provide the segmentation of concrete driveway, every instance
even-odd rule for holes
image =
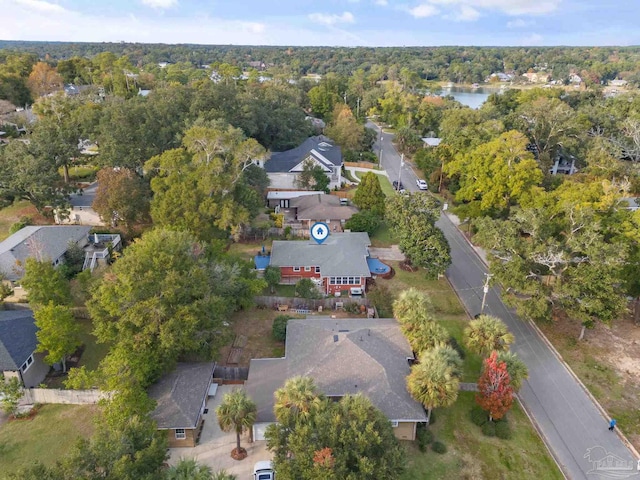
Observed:
[[[271,460],[271,455],[266,448],[266,442],[262,441],[250,443],[248,434],[243,436],[240,445],[248,451],[248,457],[241,461],[236,461],[229,455],[236,445],[236,433],[225,433],[219,428],[215,412],[216,407],[220,404],[225,394],[230,392],[235,388],[242,388],[242,386],[228,385],[220,385],[215,397],[209,399],[207,403],[208,413],[204,415],[205,421],[199,445],[192,448],[175,448],[169,449],[170,458],[167,463],[174,465],[182,458],[194,458],[201,464],[210,466],[216,472],[223,469],[237,476],[239,480],[251,478],[254,464],[261,460]]]

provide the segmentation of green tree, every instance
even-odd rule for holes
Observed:
[[[523,383],[528,377],[528,369],[524,362],[513,352],[503,350],[498,352],[497,359],[500,362],[504,362],[510,378],[510,384],[515,392],[519,391]]]
[[[27,290],[27,298],[30,304],[36,308],[47,305],[51,302],[55,305],[71,305],[71,296],[69,283],[61,272],[53,267],[50,260],[44,260],[40,261],[33,257],[26,259],[24,274],[20,284]]]
[[[298,188],[308,190],[315,190],[328,192],[328,187],[330,180],[322,167],[311,160],[304,161],[303,167],[296,179],[296,184]]]
[[[281,271],[279,267],[271,266],[273,265],[269,265],[265,268],[264,275],[264,279],[269,287],[272,294],[275,293],[275,287],[280,283],[281,277]]]
[[[21,382],[17,377],[12,377],[8,379],[3,376],[0,376],[0,406],[4,412],[10,415],[16,415],[20,399],[24,394]]]
[[[10,283],[6,281],[6,275],[4,272],[0,272],[0,305],[3,300],[13,294],[13,288],[12,288]]]
[[[326,135],[332,139],[345,150],[359,150],[364,136],[364,126],[358,123],[348,105],[342,104],[336,104],[333,111],[333,118],[331,123],[326,127]]]
[[[412,366],[410,374],[407,378],[407,389],[414,399],[424,405],[427,410],[427,422],[429,422],[432,409],[434,408],[451,406],[457,400],[459,388],[459,378],[454,367],[449,362],[445,354],[433,353],[427,350],[420,355],[419,362]]]
[[[402,331],[414,351],[418,354],[426,350],[439,346],[443,346],[447,341],[449,337],[445,329],[435,320],[433,307],[429,297],[424,293],[412,288],[402,291],[397,299],[393,302],[393,312],[399,323]]]
[[[167,480],[212,480],[213,475],[211,467],[204,465],[198,463],[195,459],[181,458],[178,463],[172,466],[165,472],[164,479]]]
[[[320,392],[313,381],[310,377],[296,376],[286,380],[284,386],[277,390],[274,395],[275,396],[274,413],[278,419],[284,423],[289,424],[295,423],[299,421],[308,421],[316,412],[321,405],[322,398]]]
[[[44,62],[39,62],[34,65],[27,81],[27,84],[34,98],[40,97],[62,89],[63,85],[62,77],[58,74],[55,68]]]
[[[232,454],[235,453],[240,458],[246,457],[246,450],[241,448],[240,439],[242,433],[251,429],[256,420],[257,408],[254,402],[249,398],[244,390],[233,390],[232,392],[225,394],[221,404],[216,409],[216,413],[220,427],[224,432],[235,431],[236,435],[236,448]]]
[[[295,290],[296,294],[302,298],[309,299],[318,298],[320,292],[318,288],[311,279],[307,278],[303,278],[297,282],[295,286]]]
[[[515,131],[503,133],[499,138],[478,146],[469,153],[458,155],[444,166],[444,172],[451,176],[459,176],[460,189],[456,193],[456,200],[470,202],[478,207],[470,211],[477,212],[476,216],[489,215],[507,209],[511,204],[527,197],[536,192],[535,187],[540,184],[543,176],[531,152],[527,150],[528,141],[524,135]]]
[[[85,259],[85,250],[72,240],[68,243],[66,252],[64,254],[64,263],[60,268],[66,278],[70,279],[82,271]]]
[[[363,175],[355,193],[353,200],[356,206],[362,210],[368,210],[379,216],[383,216],[385,211],[385,196],[380,185],[377,175],[371,172],[368,172]]]
[[[50,365],[58,362],[62,362],[63,372],[66,372],[66,357],[72,353],[81,345],[80,336],[80,326],[75,320],[71,311],[68,307],[61,305],[55,305],[52,300],[49,303],[38,308],[34,313],[35,323],[38,328],[36,334],[38,341],[37,352],[47,352],[44,361]]]
[[[468,326],[464,331],[464,342],[468,349],[480,355],[489,353],[492,351],[505,351],[509,349],[509,345],[514,342],[514,336],[509,332],[507,327],[501,319],[488,315],[481,315],[477,318],[470,321]]]
[[[347,480],[384,478],[399,479],[404,471],[404,453],[393,433],[389,420],[362,395],[348,395],[335,402],[329,401],[322,395],[315,393],[313,382],[298,380],[300,384],[304,383],[304,394],[301,399],[292,401],[291,405],[309,405],[304,415],[292,414],[290,408],[277,409],[278,399],[276,399],[276,418],[278,423],[269,426],[266,431],[267,447],[274,453],[273,464],[279,478],[283,480],[302,480],[322,478],[338,478]]]
[[[121,223],[129,230],[136,223],[149,221],[149,211],[150,191],[147,183],[132,171],[126,168],[115,169],[108,167],[100,170],[97,174],[98,185],[92,207],[104,221],[114,227]]]

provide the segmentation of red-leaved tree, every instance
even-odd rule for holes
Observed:
[[[479,392],[476,396],[476,401],[484,410],[488,412],[491,420],[497,420],[503,417],[511,407],[513,402],[513,389],[510,384],[510,377],[508,373],[506,363],[498,360],[496,351],[493,351],[489,357],[485,359],[482,373],[478,382],[478,386]]]

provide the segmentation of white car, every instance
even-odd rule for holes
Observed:
[[[426,181],[421,179],[417,179],[416,182],[417,185],[420,190],[426,190],[428,189],[428,185]]]
[[[254,480],[275,480],[275,472],[273,469],[271,461],[258,461],[254,466],[254,471],[253,476]]]

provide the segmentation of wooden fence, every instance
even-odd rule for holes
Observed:
[[[24,395],[20,403],[35,404],[35,403],[48,404],[74,404],[78,405],[87,404],[96,404],[99,400],[108,398],[110,394],[96,389],[86,390],[71,390],[53,389],[31,388],[29,389],[24,389]]]
[[[285,305],[288,307],[287,311],[295,313],[310,313],[313,311],[318,311],[318,307],[322,307],[323,310],[335,310],[339,308],[344,308],[351,304],[363,305],[369,307],[370,303],[368,298],[360,297],[332,297],[321,299],[305,299],[298,297],[259,296],[254,298],[257,305],[275,309],[280,305]]]

